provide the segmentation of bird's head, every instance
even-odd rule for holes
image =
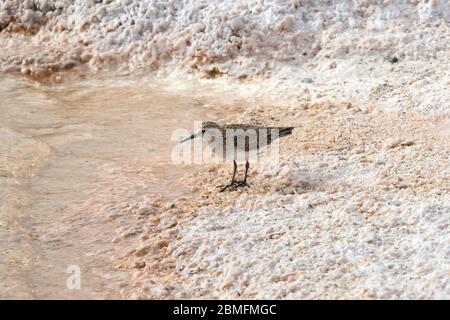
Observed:
[[[206,130],[211,129],[218,129],[221,127],[218,124],[214,122],[207,121],[202,123],[201,128],[203,132],[203,134]]]
[[[220,127],[217,123],[208,121],[205,121],[204,123],[203,121],[199,129],[190,136],[180,141],[180,143],[193,139],[197,138],[195,137],[203,136],[207,130],[216,129],[220,129]]]

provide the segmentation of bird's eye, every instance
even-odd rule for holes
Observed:
[[[205,133],[206,130],[204,129],[202,129],[202,133]]]

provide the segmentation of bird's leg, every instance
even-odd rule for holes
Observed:
[[[245,170],[244,180],[243,183],[246,184],[247,182],[248,170],[250,165],[248,161],[246,161]]]
[[[233,171],[232,178],[230,183],[232,186],[235,182],[235,177],[237,169],[237,164],[235,160],[233,160]]]
[[[249,166],[250,166],[248,161],[246,161],[245,167],[244,180],[237,183],[238,186],[250,186],[247,183],[247,179]]]
[[[223,188],[219,191],[222,192],[231,187],[236,187],[237,185],[235,179],[235,177],[237,169],[237,164],[235,160],[233,162],[233,171],[232,178],[230,184],[223,186],[218,186]]]

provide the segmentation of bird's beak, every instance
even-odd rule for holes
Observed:
[[[183,143],[184,142],[195,138],[195,134],[192,134],[191,136],[184,139],[179,142],[179,143]]]
[[[200,130],[190,136],[180,141],[179,143],[182,143],[186,141],[191,140],[195,138],[200,134],[203,132]]]

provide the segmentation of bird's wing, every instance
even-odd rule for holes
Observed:
[[[233,130],[240,129],[246,130],[249,129],[258,129],[262,127],[246,124],[230,124],[228,125],[227,125],[222,126],[226,129],[235,129]]]

